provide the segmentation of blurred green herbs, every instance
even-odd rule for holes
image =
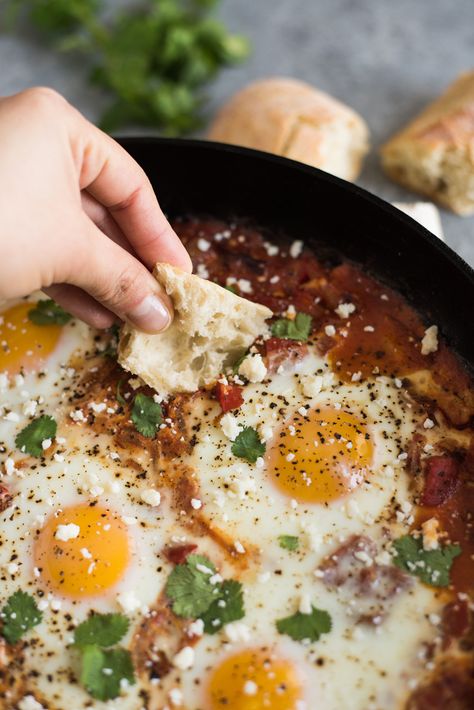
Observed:
[[[141,125],[156,128],[166,135],[184,134],[202,125],[206,100],[205,87],[225,67],[242,61],[249,54],[249,45],[244,37],[230,34],[222,23],[213,18],[213,11],[221,0],[147,0],[139,5],[110,12],[104,0],[4,0],[5,20],[11,28],[32,26],[42,39],[59,51],[81,53],[92,61],[91,81],[106,90],[112,100],[101,118],[101,127],[109,132],[126,125]]]

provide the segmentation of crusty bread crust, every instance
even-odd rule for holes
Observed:
[[[301,81],[284,78],[271,78],[253,83],[234,95],[220,111],[213,122],[208,134],[209,139],[258,149],[274,153],[315,166],[346,179],[353,180],[359,175],[363,158],[368,150],[368,128],[364,120],[352,109],[330,96]]]
[[[462,75],[436,100],[428,106],[404,128],[389,140],[381,149],[382,164],[388,175],[401,184],[431,198],[461,215],[468,215],[474,213],[474,70]]]
[[[261,304],[256,304],[238,296],[216,284],[166,264],[157,264],[153,274],[173,301],[175,312],[173,323],[164,333],[151,335],[124,325],[119,344],[119,362],[127,370],[138,376],[162,395],[178,392],[191,392],[216,380],[226,367],[235,363],[256,338],[267,331],[265,320],[272,316],[271,310]]]

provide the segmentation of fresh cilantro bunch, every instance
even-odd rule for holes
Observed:
[[[126,649],[119,647],[109,648],[120,641],[126,633],[129,627],[129,620],[121,614],[92,614],[87,620],[83,622],[75,629],[74,638],[74,645],[81,653],[81,683],[93,698],[104,701],[116,698],[120,695],[122,681],[125,681],[131,685],[135,684],[135,676],[130,652]]]
[[[204,623],[204,630],[210,634],[214,634],[226,624],[241,619],[245,615],[242,587],[240,582],[233,580],[220,581],[213,578],[216,573],[216,569],[213,563],[205,556],[195,554],[188,556],[185,563],[176,565],[170,574],[165,589],[167,595],[173,603],[172,608],[176,615],[186,618],[201,618]]]
[[[243,37],[229,34],[225,26],[212,17],[212,11],[220,0],[144,0],[140,7],[117,10],[111,15],[104,13],[104,0],[6,0],[6,9],[15,10],[16,22],[23,18],[33,24],[45,38],[62,51],[82,52],[93,60],[91,81],[106,90],[110,97],[110,103],[102,117],[101,127],[109,132],[125,125],[144,125],[159,129],[166,135],[179,135],[193,130],[202,123],[205,100],[205,88],[223,67],[237,63],[248,55],[248,43]]]
[[[35,457],[41,457],[44,453],[42,445],[43,441],[48,439],[52,439],[56,436],[57,428],[57,424],[54,418],[48,415],[43,415],[34,419],[24,428],[18,433],[15,439],[15,444],[23,453],[27,453]]]

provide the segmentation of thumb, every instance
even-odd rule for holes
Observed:
[[[70,274],[67,282],[84,290],[103,306],[114,313],[121,319],[146,332],[155,333],[166,329],[171,322],[173,315],[173,307],[170,299],[144,265],[132,255],[110,239],[94,225],[90,218],[84,217],[79,243],[81,255],[77,262],[75,253],[71,255],[75,262],[71,265]]]

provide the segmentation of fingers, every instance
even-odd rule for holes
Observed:
[[[72,136],[73,148],[76,154],[76,162],[80,167],[80,189],[85,189],[99,202],[109,210],[141,260],[150,268],[158,261],[167,262],[190,272],[192,268],[190,258],[181,242],[164,215],[159,205],[151,185],[143,170],[119,144],[83,118],[80,114],[74,112],[78,118],[77,127]]]
[[[68,312],[87,323],[94,328],[103,329],[108,328],[117,321],[117,316],[100,304],[91,296],[76,286],[72,286],[65,284],[56,284],[43,290]]]
[[[173,309],[169,298],[143,264],[100,231],[88,217],[84,216],[78,227],[79,231],[76,243],[77,259],[68,276],[67,282],[85,291],[105,308],[136,327],[147,332],[159,332],[167,328],[171,321]]]

